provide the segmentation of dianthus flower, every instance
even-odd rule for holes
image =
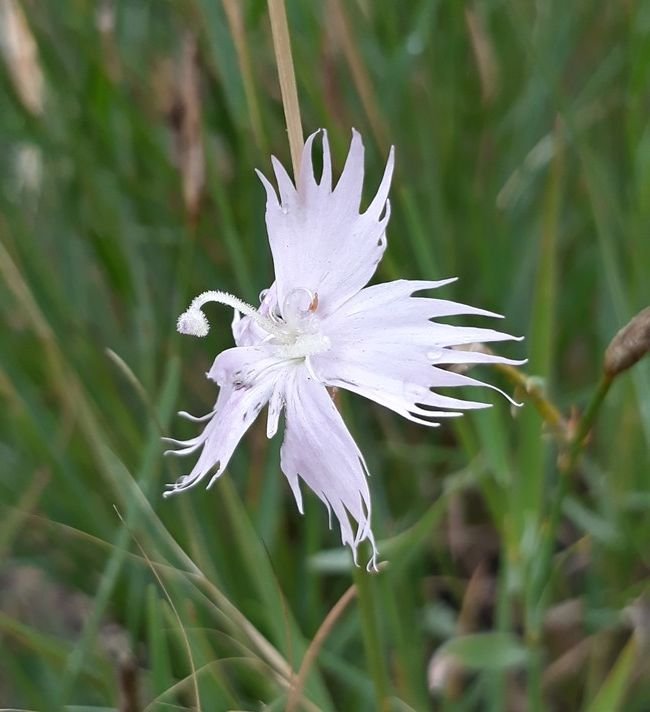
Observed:
[[[323,502],[339,523],[343,543],[351,547],[356,563],[357,545],[368,539],[374,552],[368,566],[376,567],[377,551],[371,525],[371,504],[365,460],[326,389],[343,388],[372,400],[425,427],[437,425],[436,419],[461,415],[461,410],[488,407],[482,403],[458,399],[435,392],[434,388],[486,385],[468,376],[443,367],[451,364],[518,363],[496,355],[456,347],[464,344],[508,340],[515,337],[489,329],[437,323],[432,319],[457,315],[499,316],[490,312],[447,300],[412,296],[455,281],[398,280],[366,287],[386,249],[386,229],[390,215],[389,188],[395,163],[392,148],[378,191],[364,212],[360,212],[365,153],[360,135],[354,130],[347,160],[334,188],[327,132],[322,131],[323,169],[318,182],[312,166],[312,146],[318,131],[306,140],[297,186],[276,158],[271,158],[279,192],[258,172],[266,192],[266,221],[275,274],[274,284],[262,294],[258,309],[223,291],[201,293],[178,319],[179,332],[204,337],[210,329],[202,308],[213,300],[234,308],[232,330],[236,346],[218,354],[207,376],[221,387],[213,410],[204,417],[190,419],[207,422],[201,435],[187,441],[175,441],[178,456],[201,451],[190,473],[179,478],[165,494],[181,492],[211,476],[208,487],[223,473],[240,439],[267,404],[267,437],[274,437],[284,411],[284,434],[279,463],[302,513],[301,479]]]

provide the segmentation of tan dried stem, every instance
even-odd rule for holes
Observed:
[[[568,439],[569,422],[564,418],[559,409],[553,404],[544,391],[539,382],[517,368],[506,364],[496,364],[496,368],[502,372],[511,382],[517,386],[524,395],[538,411],[555,436],[563,442]]]
[[[290,41],[288,25],[284,0],[268,0],[268,7],[275,55],[289,141],[295,182],[298,180],[301,157],[304,143],[303,134]]]
[[[286,712],[294,712],[297,708],[309,672],[321,649],[323,644],[338,620],[349,604],[357,594],[356,586],[352,585],[345,592],[329,612],[321,624],[305,653],[300,667],[292,685],[287,701]]]
[[[495,364],[495,368],[503,373],[519,390],[523,395],[537,410],[553,434],[561,444],[565,444],[570,438],[570,425],[560,411],[548,397],[539,383],[518,368],[507,364]],[[478,350],[487,354],[495,353],[485,344],[480,344]]]

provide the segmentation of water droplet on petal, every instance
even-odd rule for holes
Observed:
[[[289,211],[288,207],[284,206],[281,206],[281,210],[282,214],[286,215],[290,212]]]
[[[312,305],[317,304],[316,295],[308,289],[300,287],[290,291],[284,299],[282,310],[282,315],[286,323],[292,327],[296,327],[301,323],[306,326],[305,322],[313,312]]]
[[[436,347],[429,351],[428,351],[426,355],[429,360],[435,363],[440,359],[443,354],[443,349],[440,347]]]
[[[259,294],[259,302],[262,303],[266,297],[269,291],[268,289],[263,289]]]

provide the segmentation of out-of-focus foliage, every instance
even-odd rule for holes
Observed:
[[[650,562],[650,365],[644,360],[614,382],[555,517],[559,479],[557,439],[528,399],[517,413],[496,396],[494,407],[430,431],[345,394],[340,403],[373,473],[374,522],[387,568],[366,583],[362,606],[351,600],[323,642],[313,637],[351,581],[351,562],[311,494],[300,518],[279,469],[278,444],[255,426],[216,487],[163,501],[162,486],[182,473],[185,462],[162,460],[161,434],[191,435],[193,428],[172,416],[180,408],[205,413],[217,392],[204,375],[216,353],[231,344],[227,312],[213,315],[222,326],[201,342],[175,334],[175,318],[197,292],[220,287],[253,302],[273,278],[263,222],[264,195],[252,169],[269,170],[271,152],[290,164],[266,4],[257,1],[0,0],[0,130],[0,502],[0,705],[38,709],[131,709],[137,695],[145,709],[281,709],[308,647],[316,653],[299,704],[306,710],[376,710],[377,671],[365,663],[361,613],[371,616],[391,710],[647,710],[650,706],[647,585]],[[377,279],[460,277],[443,295],[505,314],[509,331],[529,337],[504,353],[528,357],[527,381],[559,407],[567,433],[596,387],[606,346],[614,333],[649,302],[650,258],[650,8],[644,2],[485,2],[287,0],[304,129],[328,128],[339,166],[353,125],[366,136],[368,191],[376,186],[390,144],[398,151],[388,249]],[[492,371],[482,376],[512,391],[507,375]]]

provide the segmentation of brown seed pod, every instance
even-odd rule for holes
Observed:
[[[604,371],[609,377],[614,377],[628,369],[641,359],[644,355],[650,351],[650,307],[647,307],[640,312],[614,336],[605,353],[604,362]]]

